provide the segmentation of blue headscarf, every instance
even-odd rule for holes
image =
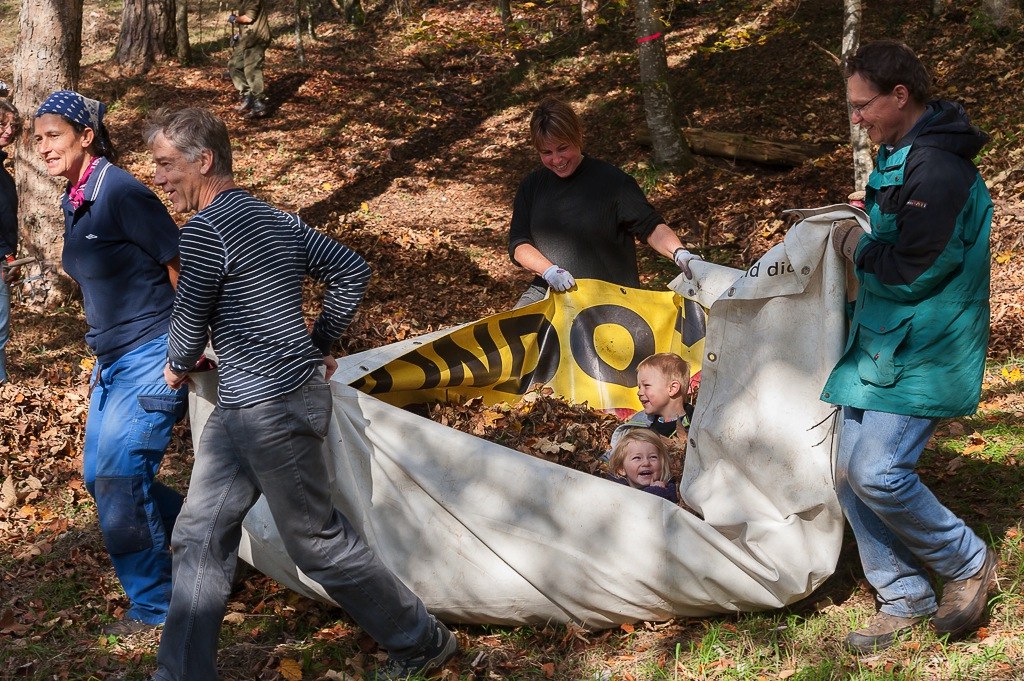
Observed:
[[[98,133],[107,107],[100,101],[87,98],[77,92],[69,90],[60,90],[51,94],[39,108],[35,114],[37,118],[45,114],[54,114],[62,116],[75,123],[89,128]]]

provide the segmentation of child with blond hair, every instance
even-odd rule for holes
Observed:
[[[610,445],[613,449],[621,437],[631,429],[640,428],[652,429],[660,435],[671,437],[679,434],[685,440],[694,407],[687,402],[690,383],[690,368],[686,360],[674,353],[657,353],[646,358],[637,367],[637,394],[643,408],[629,420],[618,427],[612,434]]]
[[[610,474],[609,479],[664,498],[674,503],[678,502],[677,485],[672,475],[666,442],[660,435],[650,429],[634,428],[621,436],[612,451],[609,466]]]

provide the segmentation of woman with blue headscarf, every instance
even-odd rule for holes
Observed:
[[[168,329],[178,271],[178,228],[154,193],[131,175],[115,165],[116,154],[103,121],[105,104],[63,89],[50,95],[34,115],[33,134],[36,150],[50,175],[68,180],[62,202],[65,224],[62,264],[64,269],[81,287],[88,330],[85,339],[96,357],[83,452],[83,478],[95,500],[100,527],[115,570],[131,604],[124,617],[106,630],[111,634],[129,634],[163,624],[171,591],[171,558],[168,546],[172,527],[182,503],[182,495],[154,480],[175,423],[185,412],[187,389],[170,390],[163,379]]]

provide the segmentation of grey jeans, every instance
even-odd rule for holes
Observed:
[[[250,407],[231,409],[214,408],[197,449],[187,498],[173,530],[173,591],[157,657],[159,668],[154,678],[163,681],[215,681],[218,634],[235,572],[243,518],[263,492],[290,557],[305,574],[317,582],[369,634],[396,659],[412,656],[425,645],[431,634],[428,614],[421,600],[389,571],[332,503],[329,477],[321,448],[333,412],[330,386],[316,376],[297,390]]]

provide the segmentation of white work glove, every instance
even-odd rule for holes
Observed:
[[[694,260],[701,260],[700,256],[690,253],[687,249],[680,247],[673,252],[673,259],[687,279],[691,279],[693,275],[689,266],[689,263]]]
[[[542,276],[550,288],[554,291],[559,292],[563,292],[568,290],[575,286],[575,281],[571,273],[563,269],[556,265],[552,265],[545,270]]]

